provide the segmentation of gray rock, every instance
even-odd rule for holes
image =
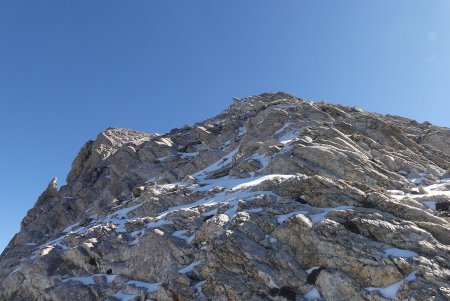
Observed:
[[[233,99],[233,104],[221,114],[194,125],[175,129],[164,135],[155,135],[124,129],[109,128],[84,145],[73,162],[65,185],[58,189],[53,179],[21,223],[21,228],[0,257],[0,300],[117,300],[123,297],[130,300],[311,300],[319,295],[324,300],[450,300],[450,229],[448,169],[450,165],[450,129],[420,123],[397,116],[374,114],[356,108],[306,101],[283,92]]]

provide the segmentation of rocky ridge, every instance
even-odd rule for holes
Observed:
[[[233,100],[233,104],[221,114],[194,125],[175,129],[164,136],[111,127],[84,145],[75,159],[65,185],[59,189],[54,178],[23,220],[21,228],[0,257],[0,300],[337,300],[450,300],[450,129],[399,117],[365,112],[360,109],[307,101],[279,92]]]

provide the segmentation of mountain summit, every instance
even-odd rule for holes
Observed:
[[[23,220],[21,228],[0,257],[0,300],[213,300],[372,300],[450,300],[450,129],[395,116],[369,113],[357,108],[306,101],[280,91],[235,100],[222,114],[193,125],[174,129],[164,135],[151,134],[125,129],[109,128],[84,145],[75,159],[65,185],[59,188],[54,178]]]

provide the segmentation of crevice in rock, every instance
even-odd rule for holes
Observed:
[[[283,297],[288,300],[293,301],[297,300],[296,299],[296,296],[297,294],[293,287],[284,286],[279,289],[280,288],[274,288],[270,289],[270,295],[276,297],[274,296],[279,296]]]
[[[324,267],[320,267],[316,269],[315,269],[308,275],[307,279],[307,283],[312,285],[316,285],[315,284],[319,275],[322,270],[326,270],[325,269]]]
[[[98,267],[98,263],[96,259],[92,257],[90,257],[88,261],[88,263],[92,266]]]
[[[357,224],[353,221],[349,220],[351,221],[346,221],[341,224],[349,231],[355,234],[361,235],[361,233],[359,229],[358,228]]]

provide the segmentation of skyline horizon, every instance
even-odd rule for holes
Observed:
[[[416,121],[420,123],[430,122],[434,126],[446,128],[450,128],[450,120],[448,126],[444,126],[436,124],[434,122],[427,120],[420,121],[410,117],[396,114],[384,113],[377,112],[373,111],[368,111],[363,107],[359,106],[340,103],[335,103],[325,100],[321,100],[305,99],[300,96],[294,94],[289,92],[283,91],[273,91],[267,92],[258,93],[250,95],[243,97],[239,97],[234,96],[230,98],[230,103],[224,107],[224,109],[214,115],[201,120],[196,121],[190,125],[188,124],[186,125],[192,126],[203,121],[207,119],[212,118],[222,113],[228,109],[231,105],[233,98],[239,98],[241,101],[251,97],[265,94],[270,93],[276,94],[277,93],[286,93],[293,96],[299,98],[304,101],[309,101],[317,103],[322,102],[334,105],[340,105],[348,107],[353,107],[361,109],[366,112],[387,116],[392,116],[404,118]],[[95,141],[100,134],[105,131],[111,128],[122,129],[126,129],[150,134],[165,135],[169,133],[173,129],[177,128],[182,127],[187,124],[175,126],[162,133],[147,131],[136,129],[117,126],[109,126],[95,133],[92,133],[92,137],[87,139],[81,144],[70,162],[66,162],[66,165],[69,166],[65,174],[60,175],[56,175],[47,182],[50,183],[56,178],[57,180],[57,185],[58,189],[68,184],[67,183],[67,177],[70,172],[72,163],[81,149],[82,149],[83,145],[89,141]],[[34,201],[37,201],[39,197],[46,189],[47,185],[44,186],[46,187],[42,187],[41,192],[35,195]],[[0,254],[4,251],[7,246],[7,242],[3,247],[0,244]],[[20,221],[17,226],[20,226]],[[10,242],[13,238],[12,236]]]

